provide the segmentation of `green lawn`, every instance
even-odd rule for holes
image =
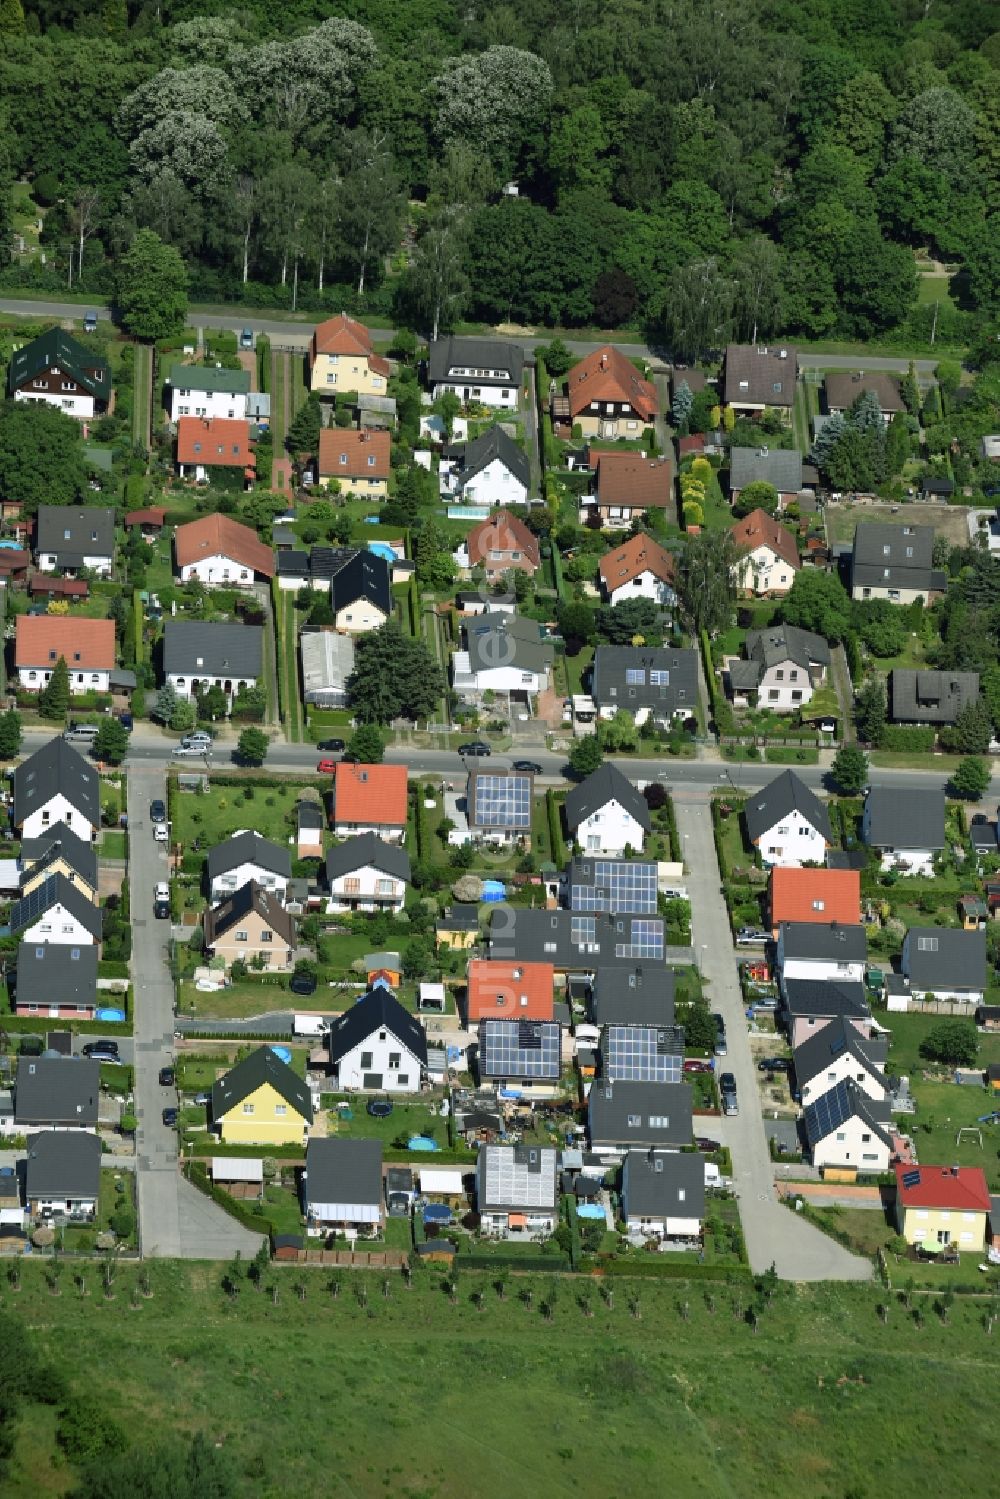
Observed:
[[[1000,1124],[977,1124],[977,1120],[998,1106],[997,1096],[981,1088],[967,1087],[948,1082],[929,1082],[919,1078],[911,1078],[911,1091],[918,1104],[918,1113],[903,1121],[915,1140],[919,1160],[928,1165],[982,1166],[992,1192],[1000,1189]],[[976,1137],[964,1134],[958,1141],[958,1130],[963,1127],[975,1127],[981,1131],[982,1147]]]
[[[290,781],[283,777],[281,786],[255,787],[251,782],[238,787],[213,784],[205,795],[192,791],[177,792],[173,798],[174,838],[190,852],[197,844],[204,851],[237,831],[252,828],[281,845],[294,833],[294,808],[302,787],[307,784],[326,790],[329,786],[329,778]]]
[[[114,860],[123,860],[127,857],[128,836],[126,831],[110,830],[105,830],[100,843],[100,856],[105,859]]]
[[[68,1251],[78,1250],[87,1252],[93,1250],[95,1234],[109,1229],[111,1217],[119,1208],[132,1209],[133,1225],[135,1221],[134,1207],[135,1203],[134,1174],[129,1171],[118,1172],[108,1168],[102,1168],[99,1193],[97,1217],[92,1225],[68,1227],[61,1231],[61,1246]],[[134,1227],[132,1234],[121,1242],[123,1247],[134,1247],[136,1242]],[[97,1266],[87,1266],[96,1275]]]
[[[192,980],[182,980],[179,986],[178,1001],[178,1013],[183,1016],[222,1019],[246,1018],[277,1010],[286,1010],[293,1006],[294,999],[287,986],[287,981],[262,983],[249,980],[237,982],[224,990],[211,993],[197,990]]]
[[[380,1139],[386,1148],[399,1138],[426,1135],[436,1140],[442,1150],[449,1150],[448,1120],[430,1109],[426,1103],[407,1103],[393,1100],[393,1113],[387,1118],[376,1118],[367,1113],[365,1098],[352,1095],[349,1101],[353,1118],[339,1120],[336,1109],[331,1100],[330,1109],[329,1134],[341,1137],[368,1138]],[[416,1159],[425,1164],[433,1163],[433,1153],[420,1153]],[[347,1095],[330,1095],[333,1099]]]
[[[276,644],[280,702],[287,738],[293,742],[300,742],[302,738],[303,713],[299,674],[297,640],[297,619],[293,593],[275,589],[272,596],[275,603]]]
[[[892,1036],[888,1058],[889,1067],[892,1072],[911,1076],[929,1065],[919,1054],[920,1043],[930,1031],[951,1017],[916,1012],[894,1013],[878,1010],[878,1018],[881,1024],[891,1028]],[[978,1034],[979,1048],[977,1065],[985,1066],[993,1062],[1000,1062],[1000,1034]]]

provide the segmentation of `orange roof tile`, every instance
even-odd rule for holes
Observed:
[[[799,557],[796,543],[790,531],[761,508],[756,508],[730,528],[738,548],[751,551],[762,545],[768,545],[775,554],[796,570],[799,566]]]
[[[673,464],[670,458],[647,458],[634,451],[592,453],[597,469],[597,499],[599,505],[625,505],[643,509],[666,508],[672,501]]]
[[[183,567],[213,556],[224,556],[241,565],[269,577],[274,576],[275,568],[273,551],[261,541],[255,531],[226,515],[216,513],[176,528],[174,539],[175,555],[178,566]]]
[[[516,1019],[551,1021],[553,1016],[554,992],[554,968],[550,963],[485,960],[471,960],[468,966],[467,1005],[469,1022],[485,1018]]]
[[[904,1207],[955,1210],[969,1212],[990,1212],[991,1200],[983,1168],[978,1167],[949,1167],[921,1165],[917,1167],[906,1162],[895,1166],[898,1199]]]
[[[842,870],[774,867],[771,872],[770,895],[771,925],[776,928],[782,922],[837,924],[856,926],[860,924],[860,873],[856,870]]]
[[[16,621],[16,666],[51,668],[62,655],[71,670],[112,670],[115,665],[115,626],[112,620],[50,615],[20,615]]]
[[[372,353],[372,340],[368,329],[362,324],[342,312],[316,326],[313,337],[313,352],[325,354],[355,354],[367,356]]]
[[[142,509],[134,510],[125,515],[125,527],[145,524],[163,527],[167,513],[166,508],[158,506],[152,506]]]
[[[177,425],[177,463],[210,467],[244,467],[254,465],[250,436],[250,424],[244,420],[217,418],[207,419],[189,416],[180,418]]]
[[[567,377],[567,390],[571,413],[575,419],[594,401],[628,402],[643,420],[649,421],[657,414],[659,407],[657,394],[653,385],[642,377],[634,365],[619,351],[610,345],[606,345],[587,356],[570,370]]]
[[[599,572],[608,590],[612,591],[648,571],[661,582],[672,583],[674,576],[674,562],[670,553],[646,533],[640,533],[602,556],[599,566]]]
[[[495,512],[472,529],[467,538],[467,548],[471,565],[485,561],[490,553],[496,551],[507,553],[518,550],[525,561],[535,568],[539,567],[540,555],[538,540],[522,520],[507,510],[502,509]]]
[[[364,428],[359,431],[335,428],[321,429],[319,447],[319,472],[322,477],[335,477],[388,479],[390,471],[391,437],[388,431]]]
[[[405,765],[344,764],[337,764],[334,774],[334,825],[405,826],[407,821],[407,769]]]

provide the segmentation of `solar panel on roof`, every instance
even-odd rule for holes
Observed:
[[[806,1109],[807,1134],[811,1144],[826,1138],[836,1130],[852,1115],[853,1109],[846,1083],[841,1083],[824,1094]]]
[[[531,776],[483,774],[479,773],[473,781],[473,824],[479,827],[531,828]]]
[[[602,1052],[603,1071],[606,1077],[613,1081],[641,1081],[678,1083],[683,1081],[683,1052],[675,1051],[663,1043],[668,1039],[668,1033],[648,1027],[614,1025],[607,1027]]]
[[[919,1170],[912,1170],[904,1173],[901,1179],[904,1187],[909,1188],[913,1188],[919,1185],[921,1180],[921,1174]]]
[[[50,875],[27,895],[12,904],[10,915],[10,928],[16,933],[44,914],[52,905],[56,898],[58,875]]]
[[[632,919],[628,930],[629,940],[616,944],[616,956],[625,958],[650,959],[658,960],[663,958],[665,945],[664,938],[664,928],[662,920],[640,919]]]
[[[592,883],[575,883],[571,886],[570,905],[572,910],[628,914],[656,913],[657,905],[656,865],[649,862],[607,859],[588,861],[580,866],[580,873]]]
[[[488,1020],[480,1025],[480,1071],[483,1076],[519,1078],[557,1079],[560,1071],[560,1029],[558,1023]]]

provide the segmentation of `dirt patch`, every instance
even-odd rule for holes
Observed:
[[[256,351],[240,350],[238,356],[242,369],[249,374],[251,383],[250,390],[256,392],[258,388],[257,384],[258,364]]]
[[[965,546],[969,541],[968,520],[968,507],[955,505],[933,505],[920,502],[891,505],[875,501],[858,501],[853,503],[828,503],[825,508],[827,534],[829,543],[851,541],[857,524],[874,523],[885,523],[932,527],[947,538],[952,545]]]

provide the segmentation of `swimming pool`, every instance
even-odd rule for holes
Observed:
[[[430,1137],[420,1135],[409,1138],[407,1148],[412,1151],[437,1151],[441,1148],[436,1140]]]
[[[126,1014],[123,1010],[115,1008],[98,1008],[95,1013],[95,1019],[102,1022],[124,1022],[126,1018]]]
[[[604,1209],[601,1205],[593,1203],[579,1203],[576,1210],[578,1218],[595,1219],[605,1220],[605,1213]]]
[[[283,1063],[290,1064],[292,1059],[292,1054],[290,1049],[284,1046],[278,1045],[271,1045],[270,1049]]]
[[[501,881],[490,879],[482,881],[482,901],[494,903],[504,901],[506,893],[505,884]]]

